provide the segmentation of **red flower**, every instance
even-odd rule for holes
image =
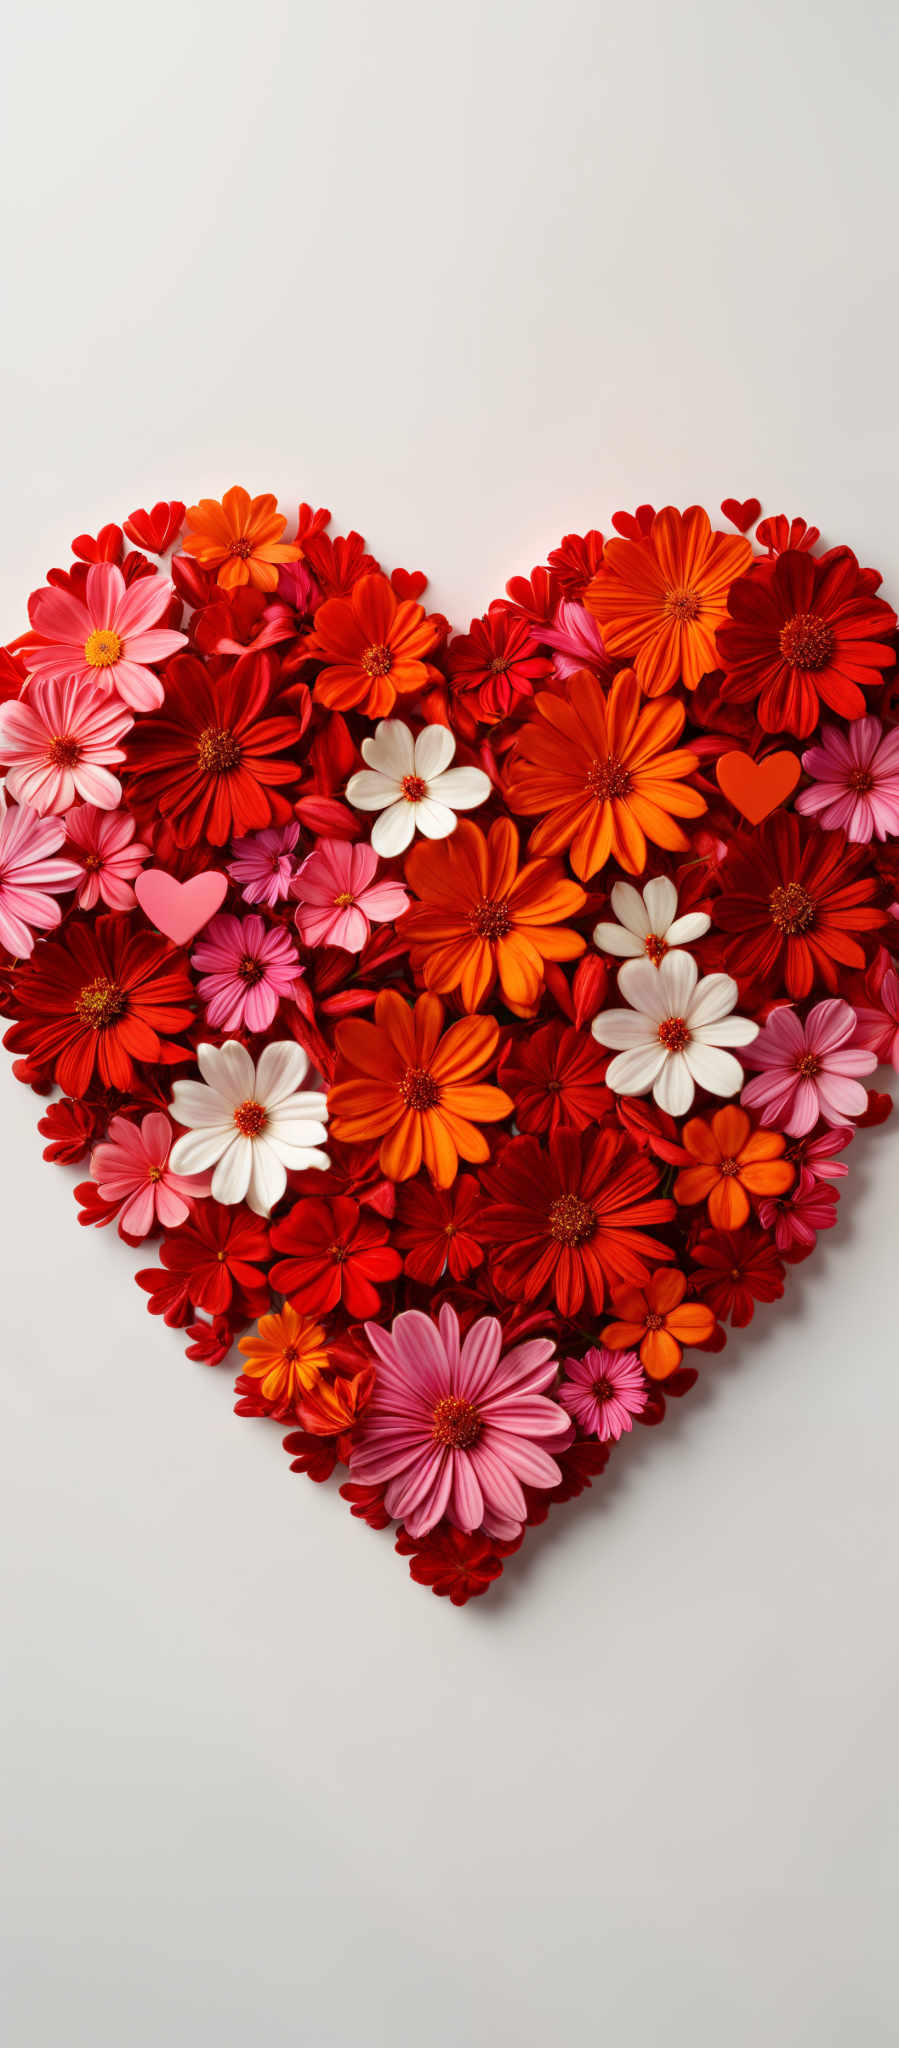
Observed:
[[[691,1251],[695,1264],[690,1276],[691,1289],[708,1303],[717,1318],[731,1321],[734,1327],[743,1328],[752,1320],[755,1301],[769,1302],[780,1298],[784,1291],[784,1268],[771,1237],[768,1233],[749,1225],[735,1232],[703,1231],[696,1240]]]
[[[134,1275],[138,1283],[151,1297],[148,1305],[151,1313],[163,1313],[167,1322],[184,1323],[187,1315],[171,1311],[192,1305],[216,1318],[234,1306],[243,1320],[253,1320],[270,1307],[270,1295],[264,1269],[269,1257],[268,1235],[261,1219],[241,1206],[226,1208],[211,1200],[194,1203],[190,1220],[165,1237],[160,1253],[164,1273],[148,1268]]]
[[[213,682],[202,663],[191,655],[180,655],[169,662],[165,674],[166,699],[158,715],[138,719],[129,737],[124,775],[129,799],[146,812],[158,812],[170,820],[178,845],[189,846],[204,838],[214,845],[292,818],[292,807],[276,793],[281,786],[299,780],[295,760],[276,758],[299,745],[304,727],[297,717],[268,713],[268,686],[263,675],[224,676]]]
[[[713,909],[713,924],[731,936],[723,947],[728,968],[737,977],[770,985],[779,974],[790,997],[806,997],[817,980],[836,993],[841,968],[865,968],[865,953],[854,934],[872,930],[884,922],[884,913],[873,904],[878,882],[862,872],[865,851],[849,848],[842,832],[826,832],[802,824],[793,813],[780,812],[750,835],[735,837],[720,871],[722,892]]]
[[[408,1278],[433,1287],[446,1271],[454,1281],[461,1282],[484,1261],[484,1253],[479,1234],[478,1222],[483,1200],[477,1181],[471,1175],[461,1175],[447,1190],[429,1187],[417,1182],[401,1190],[393,1239],[405,1254],[405,1270]]]
[[[507,716],[515,704],[531,696],[535,685],[549,674],[550,662],[541,655],[525,621],[504,607],[497,607],[479,619],[472,619],[469,632],[452,638],[447,649],[447,666],[453,689],[460,694],[478,693],[478,706],[483,719],[495,722]]]
[[[718,628],[717,649],[727,678],[726,693],[734,702],[757,702],[757,717],[765,731],[810,735],[818,722],[821,702],[847,720],[863,716],[867,708],[863,688],[879,680],[879,671],[894,666],[895,654],[884,638],[896,628],[896,613],[873,593],[852,551],[840,547],[818,561],[804,548],[789,548],[773,560],[760,560],[732,584],[727,600],[731,621]]]
[[[652,1161],[640,1153],[629,1138],[614,1130],[588,1134],[562,1128],[550,1138],[548,1148],[530,1135],[511,1139],[495,1164],[483,1172],[482,1183],[488,1198],[482,1217],[483,1234],[492,1250],[491,1269],[498,1286],[512,1299],[530,1301],[550,1290],[563,1316],[576,1317],[586,1300],[595,1311],[603,1309],[607,1288],[647,1283],[650,1263],[666,1262],[674,1256],[670,1248],[648,1233],[646,1226],[672,1221],[676,1205],[658,1197],[658,1173]]]
[[[559,589],[564,598],[582,603],[586,589],[601,565],[603,553],[603,534],[592,528],[583,536],[572,534],[565,536],[558,548],[549,552],[547,561],[557,580]]]
[[[598,1123],[614,1104],[614,1097],[603,1081],[607,1060],[590,1035],[554,1020],[529,1036],[508,1043],[501,1058],[497,1079],[515,1101],[517,1126],[523,1133],[552,1134],[565,1123],[580,1131]]]
[[[338,1196],[328,1200],[302,1199],[271,1230],[272,1249],[286,1255],[272,1267],[270,1277],[273,1287],[287,1296],[295,1309],[314,1315],[328,1314],[341,1303],[349,1315],[360,1318],[377,1316],[380,1306],[379,1286],[395,1278],[403,1268],[400,1256],[388,1243],[388,1224],[369,1211],[363,1214],[354,1199]]]
[[[61,937],[37,947],[32,958],[16,970],[14,988],[18,1019],[5,1034],[4,1042],[12,1051],[25,1051],[42,1066],[52,1067],[58,1084],[71,1096],[83,1096],[96,1074],[103,1087],[127,1091],[135,1081],[134,1062],[151,1065],[186,1058],[185,1049],[167,1044],[168,1037],[194,1022],[193,991],[185,959],[159,934],[132,928],[128,918],[116,915],[69,923]]]
[[[395,1546],[399,1554],[411,1556],[410,1575],[416,1582],[429,1586],[436,1595],[450,1598],[453,1605],[461,1606],[471,1598],[483,1595],[502,1572],[504,1558],[519,1546],[522,1536],[508,1543],[489,1537],[480,1530],[471,1534],[441,1523],[425,1536],[413,1540],[402,1531]]]

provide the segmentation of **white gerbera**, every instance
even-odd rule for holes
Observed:
[[[360,810],[380,812],[371,832],[371,847],[384,858],[398,855],[410,845],[416,829],[429,839],[439,839],[452,833],[457,823],[456,812],[477,807],[490,796],[490,779],[481,769],[464,766],[449,768],[456,747],[453,735],[443,725],[427,725],[414,740],[411,730],[400,720],[391,719],[378,722],[374,736],[363,739],[361,750],[368,767],[349,778],[346,794],[351,804]]]
[[[681,947],[703,936],[710,927],[710,916],[699,911],[678,916],[678,894],[675,884],[667,877],[649,880],[641,894],[632,884],[622,881],[616,883],[611,892],[611,907],[618,922],[599,922],[594,929],[594,942],[600,951],[624,957],[649,957],[656,967],[671,948]]]
[[[739,993],[735,980],[720,972],[699,979],[697,965],[691,954],[676,950],[665,955],[657,968],[648,957],[628,960],[618,973],[618,985],[630,1008],[604,1011],[593,1020],[592,1033],[600,1044],[621,1049],[609,1065],[605,1081],[616,1092],[632,1095],[651,1093],[660,1107],[675,1118],[689,1111],[697,1084],[715,1096],[728,1097],[738,1093],[745,1077],[740,1061],[724,1047],[748,1045],[757,1037],[759,1026],[751,1020],[731,1014]]]
[[[210,1188],[215,1201],[231,1206],[245,1200],[256,1214],[267,1216],[286,1190],[287,1169],[325,1168],[330,1164],[327,1153],[317,1148],[326,1140],[327,1105],[324,1093],[299,1088],[310,1066],[304,1050],[292,1040],[266,1045],[256,1065],[248,1051],[238,1041],[228,1041],[219,1047],[201,1043],[196,1056],[204,1081],[178,1080],[172,1086],[172,1116],[188,1130],[173,1146],[169,1161],[174,1172],[199,1173],[215,1167]]]

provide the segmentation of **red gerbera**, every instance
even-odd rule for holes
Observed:
[[[299,745],[305,727],[295,716],[269,711],[269,688],[263,673],[222,676],[214,682],[199,659],[187,655],[173,658],[165,672],[166,698],[158,715],[139,719],[130,733],[124,775],[129,799],[144,812],[160,813],[170,820],[178,846],[191,846],[203,838],[218,847],[230,839],[292,818],[292,807],[276,793],[280,786],[297,780],[296,760],[276,758]]]
[[[151,1065],[186,1058],[185,1050],[166,1041],[194,1021],[194,994],[185,958],[157,933],[133,929],[127,917],[117,915],[70,921],[61,937],[41,945],[30,959],[16,969],[13,984],[18,1017],[3,1039],[9,1050],[26,1053],[42,1067],[52,1067],[56,1081],[70,1096],[82,1097],[96,1074],[103,1087],[127,1091],[135,1081],[134,1063]]]
[[[505,607],[496,607],[480,618],[471,620],[469,632],[452,638],[447,649],[447,666],[453,688],[458,693],[478,693],[479,710],[485,720],[498,721],[506,716],[517,702],[532,696],[535,684],[545,678],[550,670],[550,662],[541,656],[525,620]]]
[[[462,1282],[484,1260],[484,1252],[480,1240],[479,1221],[483,1198],[477,1182],[472,1176],[462,1175],[447,1189],[432,1188],[418,1182],[407,1186],[401,1191],[393,1239],[405,1254],[405,1269],[407,1277],[433,1287],[446,1271],[454,1281]]]
[[[726,677],[725,694],[740,704],[757,700],[758,723],[767,731],[810,735],[819,721],[820,700],[832,711],[850,720],[863,716],[867,708],[862,688],[879,680],[879,671],[894,666],[895,654],[884,638],[896,628],[896,613],[875,594],[849,548],[836,549],[819,561],[803,548],[789,548],[774,559],[761,559],[731,585],[727,602],[731,621],[718,628],[717,649]]]
[[[275,1288],[287,1296],[295,1309],[314,1315],[330,1314],[341,1302],[349,1315],[360,1318],[377,1316],[380,1308],[379,1286],[395,1278],[402,1269],[402,1259],[388,1242],[388,1223],[369,1211],[362,1213],[353,1198],[338,1196],[328,1199],[302,1199],[271,1230],[272,1248],[285,1255],[272,1267],[270,1278]]]
[[[515,1102],[516,1123],[522,1132],[539,1134],[554,1133],[563,1123],[581,1131],[596,1123],[614,1106],[614,1097],[603,1081],[608,1059],[590,1035],[554,1020],[529,1036],[509,1043],[501,1058],[497,1078]]]
[[[770,984],[779,971],[790,997],[807,997],[817,979],[835,993],[841,967],[865,968],[865,953],[854,934],[872,930],[883,923],[885,914],[871,901],[877,894],[877,880],[861,873],[865,850],[849,848],[843,832],[823,832],[817,826],[808,827],[792,813],[780,812],[750,835],[735,837],[720,871],[722,894],[714,905],[713,924],[730,935],[724,949],[727,967],[738,978]]]
[[[264,1269],[269,1257],[268,1234],[261,1219],[242,1206],[226,1208],[209,1199],[193,1204],[190,1219],[166,1237],[159,1254],[165,1272],[152,1268],[136,1273],[137,1283],[150,1295],[149,1312],[164,1315],[167,1322],[184,1323],[189,1304],[215,1317],[234,1306],[243,1320],[251,1321],[270,1307],[270,1294]]]
[[[531,1301],[550,1289],[563,1316],[576,1317],[586,1299],[596,1312],[603,1308],[607,1287],[647,1283],[650,1265],[671,1260],[672,1250],[647,1232],[646,1226],[670,1222],[676,1212],[672,1201],[658,1197],[659,1175],[655,1164],[618,1130],[579,1133],[567,1127],[558,1130],[544,1147],[534,1136],[515,1137],[481,1178],[488,1200],[481,1217],[483,1234],[492,1250],[491,1271],[500,1289],[513,1299]]]
[[[784,1267],[771,1236],[751,1224],[736,1232],[704,1231],[696,1239],[692,1253],[695,1264],[690,1274],[691,1289],[706,1301],[718,1319],[731,1321],[734,1327],[743,1328],[752,1320],[755,1301],[768,1302],[781,1298],[784,1291]]]

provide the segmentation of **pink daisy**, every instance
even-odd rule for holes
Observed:
[[[860,1008],[858,1012],[860,1041],[874,1052],[879,1062],[891,1063],[899,1074],[899,972],[895,966],[890,966],[883,975],[878,994],[879,1007],[875,1009]]]
[[[297,822],[278,827],[270,827],[256,833],[235,839],[232,846],[232,859],[228,865],[228,874],[240,886],[244,900],[251,904],[264,904],[271,909],[287,898],[296,866],[294,855],[300,836],[300,827]]]
[[[865,716],[851,722],[845,731],[830,725],[823,727],[819,742],[802,755],[803,768],[813,779],[811,787],[804,789],[796,799],[796,808],[802,815],[817,815],[825,830],[843,829],[849,841],[861,844],[899,834],[899,726],[886,732],[876,716]]]
[[[202,974],[198,989],[205,1003],[208,1023],[212,1028],[229,1033],[243,1028],[253,1033],[267,1029],[274,1020],[281,997],[291,996],[301,969],[294,943],[281,927],[269,927],[261,916],[254,914],[242,919],[224,912],[211,919],[191,957],[191,965]]]
[[[786,1147],[784,1157],[793,1165],[798,1173],[804,1169],[814,1181],[825,1181],[845,1177],[849,1171],[848,1163],[835,1157],[852,1141],[854,1133],[850,1127],[834,1126],[811,1137],[807,1136],[797,1139]]]
[[[539,1337],[516,1346],[502,1357],[502,1329],[497,1319],[486,1317],[474,1322],[461,1345],[458,1316],[449,1305],[441,1307],[438,1325],[417,1309],[395,1316],[391,1331],[369,1322],[364,1329],[378,1361],[376,1385],[349,1461],[353,1478],[368,1484],[386,1483],[385,1507],[413,1539],[425,1534],[444,1517],[466,1533],[482,1528],[490,1535],[509,1540],[518,1535],[528,1512],[522,1485],[547,1489],[559,1484],[561,1470],[542,1442],[553,1438],[557,1449],[565,1448],[573,1433],[568,1415],[544,1390],[556,1379],[553,1339]]]
[[[153,1111],[144,1116],[139,1126],[120,1116],[113,1117],[105,1140],[92,1149],[91,1172],[105,1201],[121,1203],[117,1219],[120,1232],[134,1238],[144,1238],[158,1221],[164,1228],[176,1228],[188,1218],[190,1200],[209,1193],[209,1175],[185,1176],[173,1173],[167,1165],[174,1135],[172,1124],[165,1112]]]
[[[54,929],[61,921],[60,907],[52,898],[75,887],[79,871],[71,860],[55,857],[65,838],[65,826],[55,817],[42,818],[27,805],[6,806],[0,797],[0,944],[12,957],[25,958],[33,951],[34,931]]]
[[[858,1018],[854,1009],[841,999],[828,999],[815,1005],[803,1021],[790,1006],[775,1008],[754,1043],[742,1051],[745,1066],[759,1070],[742,1090],[742,1104],[760,1111],[762,1126],[778,1128],[790,1136],[802,1136],[813,1129],[820,1116],[827,1124],[838,1125],[865,1113],[868,1097],[859,1077],[871,1073],[877,1065],[877,1054],[857,1043]]]
[[[164,700],[163,684],[146,664],[160,662],[188,643],[185,633],[157,627],[173,596],[173,585],[161,575],[140,576],[128,584],[117,565],[101,561],[88,570],[84,598],[50,585],[31,595],[28,614],[34,631],[41,636],[41,644],[23,650],[30,674],[58,681],[69,679],[110,686],[123,701],[139,712],[157,709]]]
[[[795,1259],[807,1256],[814,1248],[818,1232],[835,1226],[837,1219],[838,1190],[825,1180],[816,1180],[813,1173],[802,1167],[797,1186],[786,1195],[778,1198],[765,1198],[759,1202],[759,1221],[764,1230],[773,1230],[777,1250]]]
[[[133,725],[132,717],[114,697],[98,698],[96,684],[70,680],[30,680],[24,696],[0,706],[0,758],[8,766],[7,789],[18,801],[29,803],[39,814],[67,812],[78,797],[106,811],[119,806],[122,788],[108,766],[126,758],[118,742]]]
[[[582,1359],[566,1358],[562,1365],[566,1377],[558,1391],[558,1399],[586,1434],[597,1436],[601,1442],[616,1441],[633,1427],[633,1417],[640,1414],[646,1406],[648,1391],[640,1360],[633,1351],[613,1352],[603,1347],[591,1347]]]
[[[371,845],[323,839],[298,870],[290,892],[299,902],[295,922],[304,944],[311,947],[328,944],[353,953],[360,951],[369,937],[371,923],[390,922],[401,916],[408,906],[409,896],[402,884],[388,878],[374,881],[379,859]]]
[[[136,822],[127,811],[106,811],[87,804],[69,809],[65,821],[68,849],[74,854],[79,880],[76,902],[81,910],[93,910],[101,899],[113,911],[127,911],[134,907],[136,901],[132,881],[151,852],[149,845],[135,839]]]

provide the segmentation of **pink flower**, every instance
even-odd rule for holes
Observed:
[[[854,1134],[851,1128],[835,1126],[812,1137],[799,1138],[785,1148],[784,1157],[800,1172],[803,1168],[814,1181],[825,1181],[845,1177],[849,1171],[848,1164],[835,1156],[851,1142]]]
[[[243,1028],[253,1033],[267,1029],[274,1020],[281,997],[291,996],[301,971],[298,955],[289,935],[280,927],[269,927],[261,916],[254,914],[242,920],[227,912],[212,918],[191,957],[191,965],[203,974],[198,989],[205,1002],[207,1019],[212,1028],[229,1033]]]
[[[4,806],[0,811],[0,944],[12,957],[27,957],[33,951],[34,931],[55,928],[61,921],[61,910],[52,897],[75,887],[79,871],[69,859],[55,857],[65,838],[65,826],[56,818],[41,818],[28,805]]]
[[[797,1186],[783,1197],[762,1199],[759,1204],[759,1220],[764,1230],[773,1230],[777,1250],[796,1259],[804,1257],[814,1249],[817,1232],[834,1227],[837,1217],[838,1190],[827,1181],[817,1180],[806,1168],[802,1168]]]
[[[840,999],[826,999],[813,1007],[803,1022],[790,1006],[775,1008],[753,1045],[743,1050],[744,1065],[760,1072],[742,1088],[742,1104],[760,1110],[762,1126],[778,1128],[791,1136],[802,1136],[812,1130],[820,1117],[832,1126],[865,1113],[868,1097],[858,1077],[872,1072],[878,1063],[875,1053],[853,1042],[859,1022],[854,1008]]]
[[[69,850],[74,852],[79,880],[77,903],[82,910],[93,910],[101,899],[113,911],[127,911],[134,907],[135,897],[132,881],[151,852],[149,845],[135,839],[136,822],[127,811],[105,811],[86,804],[74,807],[67,813],[65,825]]]
[[[596,1436],[602,1442],[616,1441],[633,1427],[632,1418],[645,1408],[648,1396],[646,1381],[638,1356],[632,1351],[613,1352],[603,1347],[591,1347],[582,1359],[567,1358],[562,1362],[566,1377],[558,1391],[558,1399],[585,1433]]]
[[[566,679],[584,668],[604,677],[610,676],[612,667],[603,645],[597,622],[584,606],[572,599],[563,599],[559,604],[552,627],[540,628],[540,639],[553,650],[553,669],[558,679]]]
[[[302,864],[292,884],[292,894],[299,902],[295,922],[304,944],[311,947],[329,944],[354,953],[361,950],[370,935],[370,923],[390,922],[403,914],[410,900],[402,884],[388,878],[374,881],[379,859],[371,845],[323,839]]]
[[[18,801],[29,803],[39,814],[66,812],[78,797],[107,811],[118,807],[122,793],[118,780],[109,771],[109,764],[124,760],[124,750],[116,744],[131,728],[134,720],[114,697],[99,697],[95,682],[44,680],[28,681],[25,696],[0,705],[0,757],[9,766],[7,789]]]
[[[174,1134],[171,1122],[165,1112],[153,1111],[144,1116],[139,1127],[122,1116],[113,1117],[105,1140],[94,1147],[91,1157],[91,1172],[105,1201],[121,1203],[117,1222],[120,1233],[143,1239],[157,1221],[166,1229],[182,1225],[189,1213],[189,1200],[209,1193],[209,1175],[187,1177],[170,1172],[168,1161]]]
[[[364,1329],[378,1360],[376,1385],[349,1461],[353,1478],[368,1484],[386,1483],[385,1507],[413,1539],[427,1533],[444,1517],[467,1533],[481,1528],[500,1539],[514,1539],[526,1518],[527,1504],[521,1485],[548,1489],[560,1483],[560,1468],[544,1446],[543,1439],[554,1439],[559,1450],[570,1442],[574,1431],[565,1410],[543,1392],[556,1378],[552,1339],[531,1339],[502,1356],[502,1327],[488,1316],[473,1323],[461,1345],[458,1316],[449,1305],[442,1306],[438,1325],[417,1309],[396,1316],[390,1332],[370,1322]]]
[[[278,902],[287,898],[295,869],[294,851],[300,836],[300,824],[291,823],[280,827],[270,827],[256,833],[235,839],[232,846],[232,859],[228,866],[228,872],[232,879],[242,886],[244,900],[252,904],[263,904],[273,909]]]
[[[883,974],[878,994],[879,1009],[860,1008],[858,1012],[860,1041],[873,1051],[878,1061],[890,1062],[899,1074],[899,973],[895,966],[889,966]]]
[[[814,782],[796,798],[796,808],[802,815],[818,815],[825,830],[843,829],[851,842],[868,843],[874,836],[881,841],[899,833],[899,726],[885,732],[880,720],[870,715],[852,721],[845,731],[830,725],[823,728],[819,742],[802,755],[803,766]]]
[[[164,698],[163,682],[144,664],[162,661],[188,642],[185,633],[157,628],[174,592],[171,583],[159,574],[138,577],[128,585],[118,566],[102,561],[88,570],[84,599],[53,586],[42,588],[29,601],[30,622],[43,643],[23,650],[30,674],[61,682],[71,679],[90,683],[107,695],[110,688],[136,711],[158,709]]]

